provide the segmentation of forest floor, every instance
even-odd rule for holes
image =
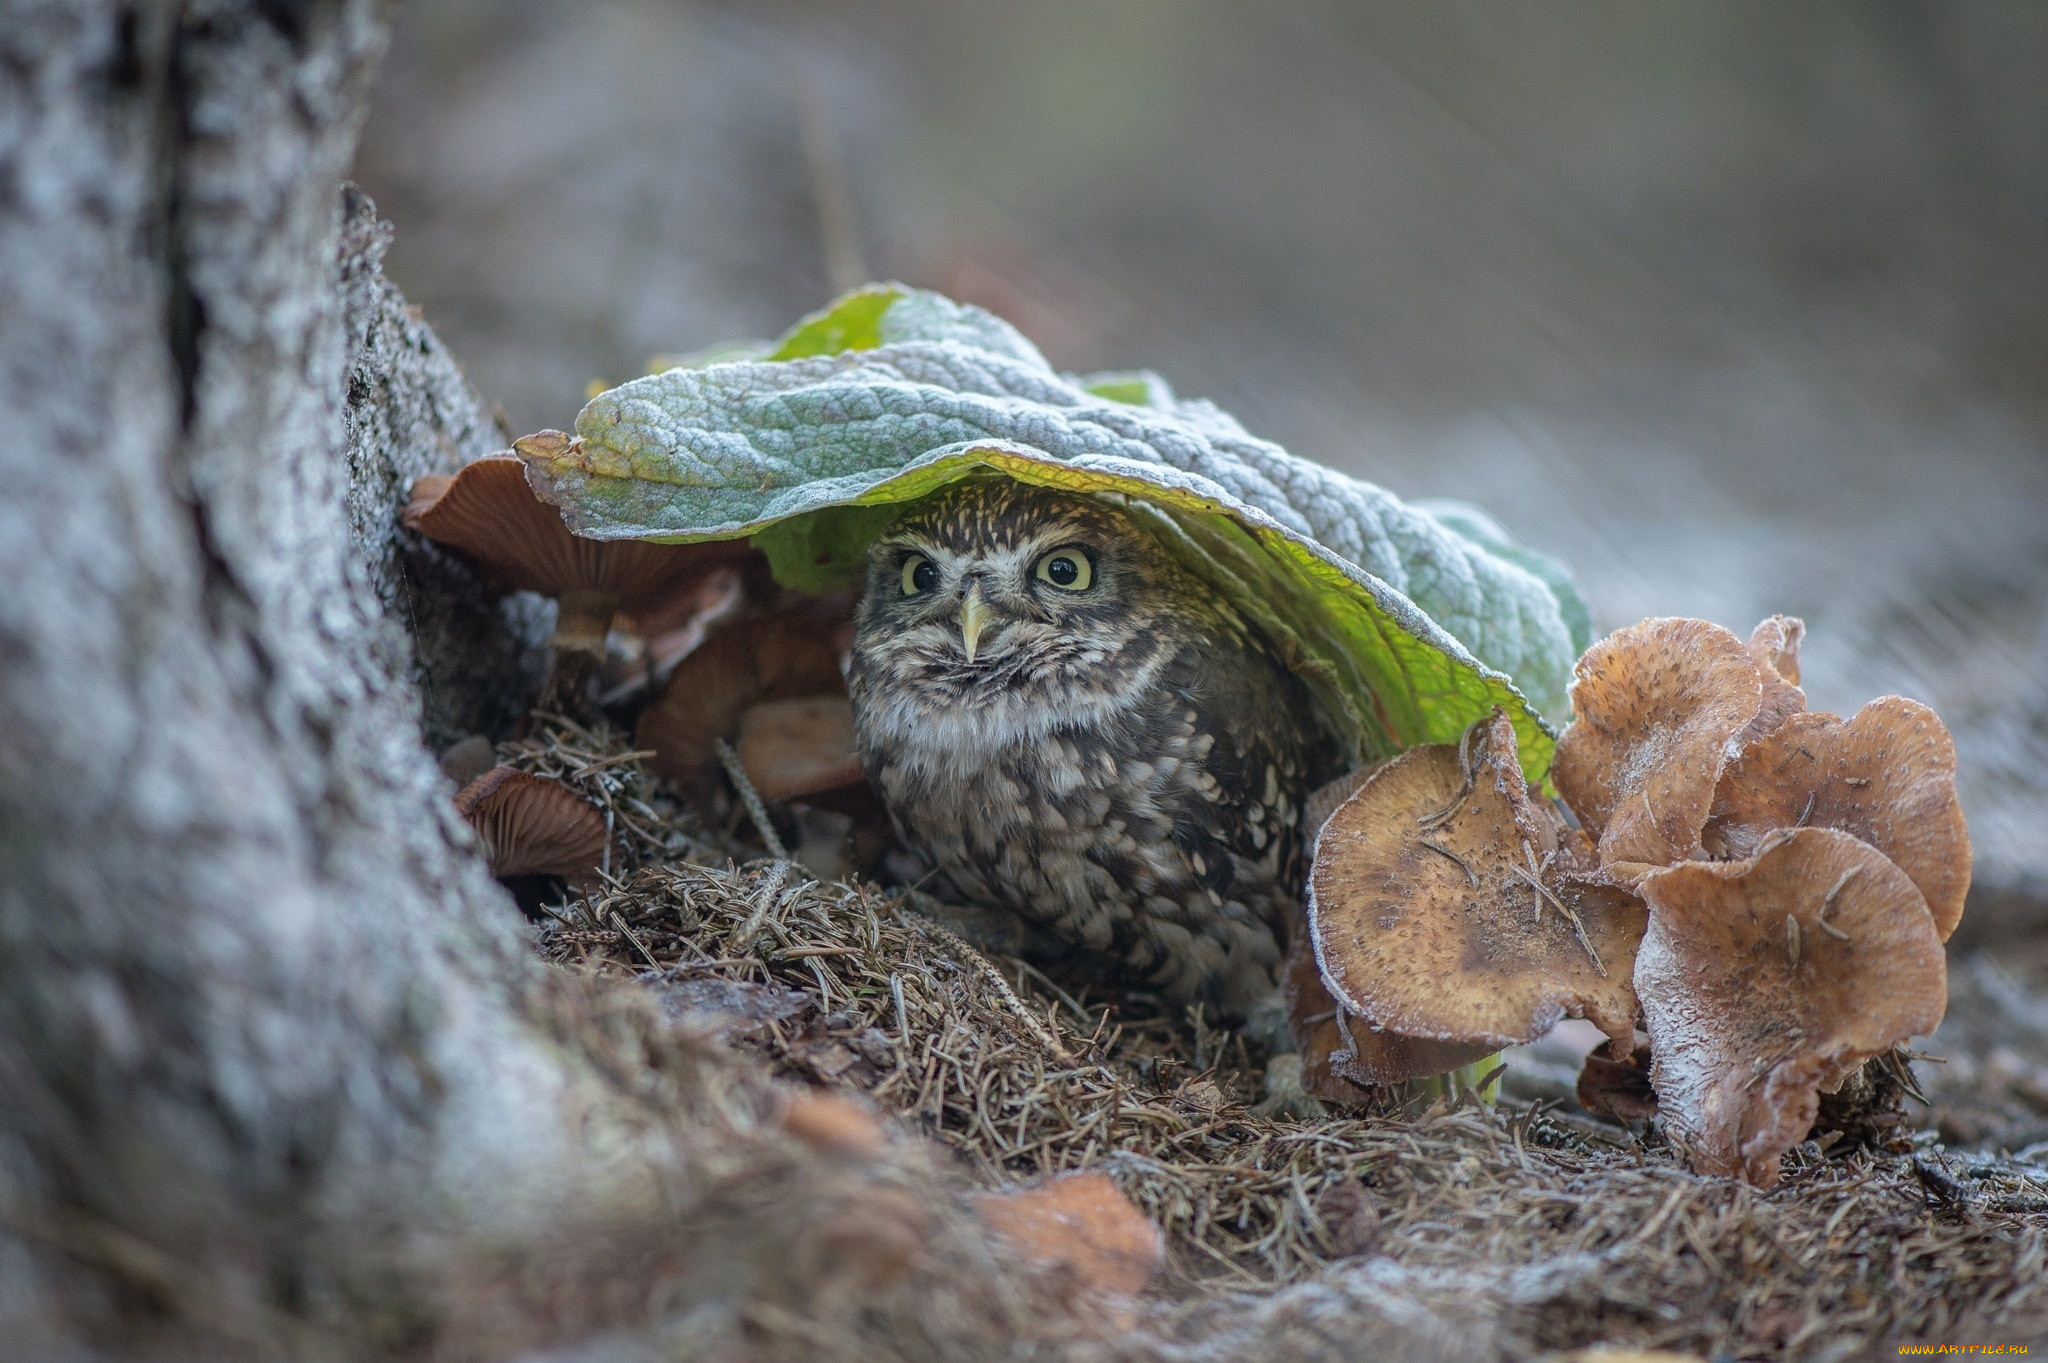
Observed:
[[[644,981],[678,1024],[711,1033],[785,1078],[860,1096],[887,1120],[949,1147],[961,1189],[991,1188],[1085,1167],[1105,1171],[1166,1234],[1167,1264],[1140,1306],[1139,1324],[1158,1337],[1192,1339],[1259,1298],[1336,1272],[1453,1327],[1468,1319],[1525,1357],[1601,1343],[1686,1351],[1713,1358],[1852,1358],[1890,1355],[1899,1342],[1993,1345],[2048,1340],[2048,938],[1951,955],[1949,1018],[1914,1061],[1924,1097],[1880,1149],[1822,1135],[1794,1149],[1774,1191],[1689,1173],[1656,1134],[1588,1116],[1568,1096],[1577,1051],[1560,1042],[1515,1051],[1493,1102],[1418,1096],[1369,1114],[1265,1115],[1264,1058],[1256,1044],[1195,1014],[1170,1015],[1127,994],[1111,999],[1037,971],[871,883],[822,880],[768,852],[738,802],[705,818],[669,797],[623,744],[567,725],[543,725],[535,737],[500,746],[499,760],[567,781],[605,810],[616,837],[614,862],[599,890],[533,909],[539,950],[567,968]]]

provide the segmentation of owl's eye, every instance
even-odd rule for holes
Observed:
[[[1080,549],[1070,547],[1053,551],[1038,562],[1035,572],[1037,578],[1065,590],[1078,592],[1087,589],[1092,583],[1092,565],[1087,555]]]
[[[904,562],[900,578],[902,593],[907,596],[916,595],[931,591],[939,585],[940,571],[934,562],[923,554],[912,554]]]

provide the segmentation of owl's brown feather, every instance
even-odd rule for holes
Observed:
[[[1238,1015],[1272,992],[1300,896],[1298,816],[1306,794],[1342,767],[1344,755],[1319,722],[1313,700],[1254,628],[1172,560],[1147,530],[1115,504],[994,480],[958,486],[905,514],[872,551],[849,677],[863,759],[905,841],[946,878],[952,892],[987,907],[1012,910],[1054,939],[1107,956],[1174,1001],[1204,1000]],[[970,662],[960,632],[960,601],[978,586],[993,622]],[[1059,550],[1087,555],[1089,583],[1064,589],[1039,569]]]

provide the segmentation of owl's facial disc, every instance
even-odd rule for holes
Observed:
[[[1162,651],[1161,612],[1178,610],[1190,595],[1150,534],[1116,504],[991,480],[961,485],[909,511],[876,541],[858,619],[853,672],[857,713],[878,717],[883,698],[929,728],[946,715],[975,716],[976,733],[1005,732],[1023,716],[1071,717],[1108,675],[1136,686]]]

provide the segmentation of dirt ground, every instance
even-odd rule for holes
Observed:
[[[2048,1009],[2048,943],[1952,957],[1950,1018],[1912,1061],[1927,1101],[1909,1103],[1902,1126],[1868,1146],[1823,1130],[1788,1156],[1782,1185],[1768,1193],[1686,1172],[1656,1134],[1586,1115],[1568,1096],[1582,1044],[1568,1034],[1510,1053],[1497,1102],[1392,1095],[1379,1112],[1272,1113],[1258,1045],[1194,1016],[1165,1015],[1141,996],[1098,997],[967,939],[975,923],[870,885],[815,880],[801,866],[767,857],[737,801],[701,814],[667,797],[621,743],[567,725],[500,748],[502,760],[568,781],[606,809],[621,842],[604,888],[533,909],[537,948],[567,968],[640,979],[677,1023],[718,1037],[787,1078],[847,1093],[952,1150],[959,1186],[986,1189],[1080,1167],[1105,1170],[1167,1234],[1168,1267],[1145,1298],[1139,1324],[1164,1339],[1203,1337],[1229,1314],[1341,1309],[1348,1293],[1405,1309],[1474,1341],[1475,1356],[1530,1358],[1596,1343],[1681,1350],[1716,1359],[1889,1357],[1898,1342],[2048,1343]],[[785,810],[783,837],[803,830]]]

